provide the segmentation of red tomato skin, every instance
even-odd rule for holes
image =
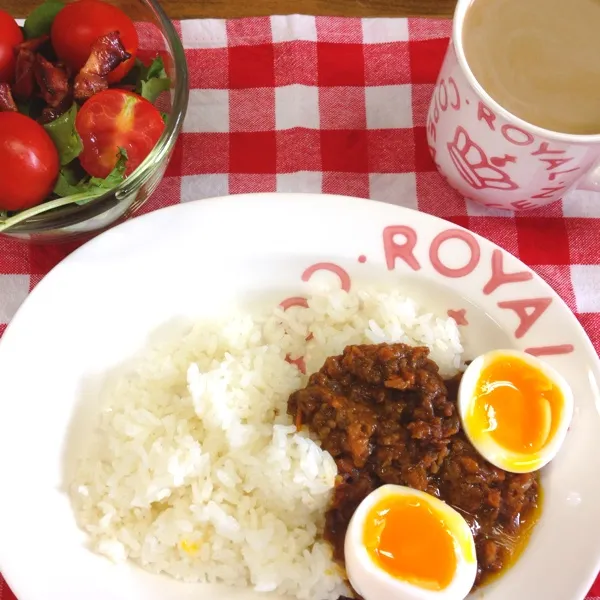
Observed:
[[[83,143],[83,150],[79,157],[82,166],[90,175],[103,178],[107,176],[116,164],[119,148],[124,148],[128,155],[126,174],[129,175],[142,162],[155,146],[163,132],[165,125],[160,113],[152,103],[135,93],[118,89],[109,89],[94,95],[84,103],[77,115],[75,125]]]
[[[122,79],[134,65],[139,43],[138,36],[133,22],[121,9],[100,0],[79,0],[65,6],[58,14],[53,23],[51,31],[51,42],[59,58],[75,71],[79,71],[84,65],[90,54],[93,43],[101,36],[114,31],[118,31],[122,42],[125,48],[132,56],[108,75],[108,83],[116,83]]]
[[[14,74],[16,56],[15,58],[14,47],[23,41],[23,35],[21,30],[13,18],[7,13],[0,10],[0,82],[12,82]]]
[[[44,201],[52,190],[59,172],[59,156],[52,140],[42,126],[32,119],[19,113],[11,112],[0,112],[0,209],[13,211],[30,208]]]

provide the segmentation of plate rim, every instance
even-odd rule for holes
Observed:
[[[295,192],[255,192],[253,193],[233,194],[193,200],[164,207],[134,217],[104,231],[81,245],[63,259],[45,274],[19,307],[8,324],[0,341],[0,350],[10,330],[34,295],[54,272],[86,252],[90,248],[103,243],[117,232],[122,232],[130,228],[136,227],[139,223],[159,219],[170,213],[196,209],[203,206],[227,203],[237,203],[241,201],[264,200],[274,201],[278,199],[290,198],[297,200],[303,198],[311,200],[320,199],[351,203],[365,203],[415,215],[467,232],[477,239],[510,256],[532,274],[537,283],[545,287],[567,312],[575,327],[585,340],[587,348],[596,359],[596,367],[600,373],[600,358],[596,352],[592,342],[583,326],[561,296],[533,269],[516,256],[493,241],[463,226],[435,215],[411,208],[366,198],[345,195]]]

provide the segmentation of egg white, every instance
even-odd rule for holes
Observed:
[[[367,496],[359,506],[352,517],[346,534],[344,551],[347,576],[354,590],[366,600],[463,600],[469,593],[475,581],[477,569],[475,546],[473,536],[465,520],[458,512],[442,501],[426,493],[403,486],[391,485],[384,485]],[[395,577],[389,574],[373,561],[363,542],[366,518],[373,507],[386,497],[411,497],[427,502],[444,520],[455,541],[455,547],[457,563],[453,579],[447,587],[438,591],[427,589]],[[470,559],[462,549],[466,543],[470,549]],[[435,555],[430,560],[435,561]]]
[[[489,462],[497,467],[509,472],[518,473],[529,473],[540,469],[550,462],[556,455],[562,446],[572,419],[574,404],[573,393],[568,383],[554,368],[538,358],[523,352],[512,350],[495,350],[479,356],[468,366],[461,380],[458,393],[458,408],[464,431],[476,450]],[[506,449],[495,441],[492,436],[473,430],[467,416],[476,398],[475,390],[482,372],[490,364],[504,357],[513,357],[521,360],[539,371],[559,388],[563,397],[563,405],[559,423],[552,438],[545,445],[541,450],[531,454],[519,453]]]

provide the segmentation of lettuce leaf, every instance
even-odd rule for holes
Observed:
[[[57,195],[62,197],[77,196],[82,196],[82,199],[77,199],[75,203],[80,204],[88,202],[87,196],[94,198],[119,185],[125,178],[126,163],[128,158],[125,148],[119,148],[118,153],[118,158],[115,166],[106,178],[86,177],[79,179],[76,172],[73,168],[63,167],[61,170],[53,191]]]
[[[23,28],[27,39],[37,38],[43,35],[49,34],[54,20],[56,16],[65,5],[59,0],[47,0],[44,3],[36,7],[29,15],[25,21]]]
[[[140,64],[139,76],[135,91],[143,97],[153,103],[161,93],[170,89],[171,85],[171,80],[167,75],[165,70],[163,61],[161,57],[156,57],[150,66],[146,67]]]
[[[75,127],[75,120],[78,109],[77,104],[74,102],[70,109],[54,120],[44,125],[45,129],[52,139],[58,151],[61,165],[66,165],[73,161],[81,152],[84,147]]]

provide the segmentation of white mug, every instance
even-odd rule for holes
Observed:
[[[432,98],[427,120],[427,134],[429,146],[436,166],[448,183],[466,197],[487,207],[517,211],[541,207],[561,199],[573,189],[585,189],[600,192],[600,135],[577,135],[551,131],[531,124],[513,115],[491,98],[476,80],[466,61],[462,40],[465,16],[473,0],[458,0],[454,17],[452,36]]]

